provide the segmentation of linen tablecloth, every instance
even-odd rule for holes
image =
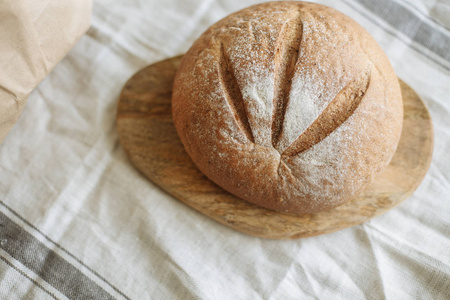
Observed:
[[[411,1],[389,0],[324,0],[319,2],[335,8],[355,19],[370,32],[386,52],[399,76],[417,91],[431,111],[435,135],[434,155],[429,172],[415,193],[398,207],[361,225],[326,235],[296,240],[267,240],[245,235],[221,225],[178,201],[150,182],[131,164],[118,140],[115,119],[118,96],[127,79],[138,70],[150,64],[185,52],[193,41],[209,26],[226,15],[260,1],[168,0],[164,1],[126,0],[97,0],[94,5],[91,27],[69,54],[31,94],[21,117],[0,147],[0,299],[361,299],[450,299],[450,3],[444,0]]]

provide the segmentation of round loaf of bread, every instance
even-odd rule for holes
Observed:
[[[301,2],[272,2],[252,6],[226,17],[209,28],[193,45],[184,57],[175,79],[172,100],[173,119],[181,141],[193,161],[208,178],[236,196],[260,206],[282,212],[302,214],[322,211],[339,205],[355,196],[387,166],[396,149],[402,129],[403,109],[400,88],[394,71],[382,49],[362,27],[344,14],[323,5]]]

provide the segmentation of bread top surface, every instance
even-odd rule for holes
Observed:
[[[322,5],[302,2],[272,2],[252,6],[226,17],[209,28],[193,45],[184,57],[175,79],[172,101],[173,120],[183,145],[194,162],[205,175],[220,186],[245,200],[267,208],[290,213],[312,213],[331,208],[349,200],[368,184],[388,164],[394,153],[401,133],[403,110],[400,89],[393,69],[383,51],[370,35],[352,19],[333,9]]]

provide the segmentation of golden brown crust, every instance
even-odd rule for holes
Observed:
[[[229,16],[210,27],[193,45],[185,56],[176,76],[172,101],[173,118],[180,138],[192,159],[202,172],[213,181],[232,193],[248,201],[273,210],[295,213],[311,213],[334,207],[350,199],[369,183],[389,162],[396,148],[401,131],[403,113],[399,85],[392,67],[382,50],[368,33],[353,20],[333,9],[317,4],[298,2],[271,2],[250,7]]]

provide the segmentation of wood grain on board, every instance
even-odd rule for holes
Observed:
[[[412,194],[425,176],[431,161],[433,145],[433,131],[431,118],[423,102],[411,88],[400,80],[404,105],[404,119],[402,135],[396,152],[390,164],[385,170],[370,186],[354,199],[333,209],[315,214],[297,215],[282,214],[254,205],[232,195],[212,182],[198,170],[185,151],[179,139],[171,118],[171,105],[172,83],[182,57],[178,56],[150,65],[137,73],[126,83],[119,100],[117,118],[117,125],[121,143],[134,164],[146,177],[177,198],[207,216],[236,230],[259,237],[277,239],[291,239],[318,235],[331,232],[362,223],[393,208]]]

